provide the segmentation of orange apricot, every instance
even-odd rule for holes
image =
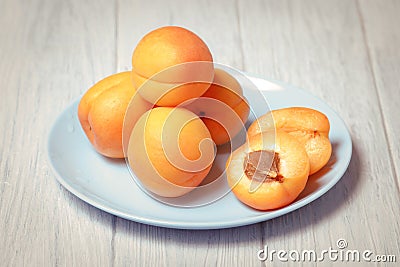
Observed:
[[[297,139],[282,131],[269,131],[260,133],[251,137],[246,144],[243,145],[233,152],[227,162],[227,177],[228,183],[236,197],[242,202],[255,209],[262,210],[269,210],[283,207],[293,202],[303,190],[307,182],[310,168],[308,157],[304,147]]]
[[[235,78],[225,71],[220,69],[215,69],[214,79],[209,89],[199,98],[185,106],[185,107],[201,117],[209,130],[213,140],[217,146],[228,142],[244,128],[244,124],[247,120],[250,110],[249,106],[246,99],[243,95],[242,88]]]
[[[210,170],[215,154],[215,149],[209,131],[200,118],[193,113],[183,108],[161,107],[156,107],[142,115],[134,127],[129,142],[127,154],[128,162],[136,176],[147,190],[164,197],[176,197],[181,196],[191,191],[202,182]]]
[[[302,107],[292,107],[274,110],[262,116],[252,123],[248,130],[248,135],[249,137],[263,131],[274,128],[282,130],[297,138],[304,146],[309,157],[311,166],[310,175],[315,173],[326,165],[332,153],[332,148],[329,139],[329,134],[330,126],[328,118],[322,113],[313,109]]]
[[[135,49],[132,56],[132,79],[136,88],[143,87],[139,92],[143,98],[150,102],[159,106],[176,106],[189,99],[201,96],[208,88],[213,79],[214,70],[213,63],[213,59],[209,49],[202,39],[194,33],[184,28],[175,26],[167,26],[152,31],[143,37],[138,44]]]
[[[105,156],[113,158],[124,158],[122,146],[122,135],[125,112],[130,102],[136,91],[132,84],[130,72],[121,72],[105,78],[94,85],[84,94],[80,101],[78,108],[78,117],[83,130],[91,143],[98,152]],[[140,98],[136,98],[136,106],[140,115],[151,108],[151,104]],[[137,120],[138,118],[131,118]]]

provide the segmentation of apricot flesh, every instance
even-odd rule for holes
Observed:
[[[277,131],[268,131],[257,134],[251,137],[246,144],[243,145],[233,152],[227,162],[227,181],[233,192],[238,199],[245,204],[255,209],[262,210],[269,210],[283,207],[293,202],[303,190],[307,182],[310,168],[309,160],[304,147],[297,139],[285,132],[277,130]],[[254,163],[254,160],[249,160],[254,154],[258,158],[258,162]]]
[[[80,101],[78,108],[78,117],[83,130],[96,151],[105,156],[113,158],[124,158],[122,139],[124,117],[129,104],[136,91],[132,84],[130,72],[122,72],[107,77],[93,85],[83,96]],[[151,104],[138,97],[135,101],[135,105],[137,110],[137,114],[142,114],[151,108]]]
[[[328,118],[322,113],[313,109],[302,107],[292,107],[274,110],[262,116],[252,123],[248,130],[248,136],[250,137],[261,132],[266,130],[277,129],[282,130],[297,138],[304,146],[310,160],[310,175],[315,173],[325,166],[331,156],[332,148],[329,138],[329,134],[330,126]]]
[[[129,164],[136,176],[147,190],[164,197],[176,197],[181,196],[191,191],[202,182],[210,170],[214,158],[215,152],[209,131],[200,118],[193,113],[183,108],[157,107],[142,115],[134,127],[129,142],[127,154]]]

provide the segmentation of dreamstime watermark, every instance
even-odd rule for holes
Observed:
[[[272,262],[275,261],[286,262],[290,261],[295,262],[322,262],[324,261],[341,262],[396,262],[396,255],[382,254],[377,254],[370,250],[366,250],[348,249],[348,243],[345,239],[341,238],[337,240],[335,249],[331,247],[320,251],[312,250],[279,250],[271,249],[266,245],[257,252],[257,256],[260,261],[268,261]]]

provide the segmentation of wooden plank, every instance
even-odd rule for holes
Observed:
[[[167,229],[143,225],[117,218],[117,223],[115,239],[115,266],[157,266],[250,266],[259,265],[256,255],[260,242],[260,230],[259,225],[216,231],[192,231]],[[126,70],[131,68],[131,55],[134,48],[143,35],[155,28],[167,25],[177,25],[185,27],[197,33],[209,46],[216,62],[224,63],[238,68],[242,67],[241,41],[238,29],[237,10],[235,5],[228,1],[174,1],[170,2],[160,1],[134,1],[120,0],[119,4],[118,37],[118,69]]]
[[[384,120],[384,124],[377,126],[384,128],[387,137],[389,141],[389,149],[391,156],[391,164],[393,164],[395,173],[397,178],[397,186],[400,192],[400,137],[400,124],[398,108],[400,104],[400,83],[399,79],[400,75],[400,32],[398,26],[400,23],[400,1],[385,1],[361,1],[359,5],[361,19],[365,25],[364,30],[365,37],[369,51],[370,59],[372,66],[374,80],[377,91],[377,97],[380,105]]]
[[[199,1],[196,3],[180,0],[176,0],[166,3],[160,0],[154,1],[135,1],[119,0],[118,11],[118,69],[125,70],[131,69],[131,59],[132,53],[136,45],[145,34],[156,28],[169,25],[173,25],[185,27],[199,35],[208,45],[213,55],[214,61],[220,63],[229,65],[241,69],[243,65],[240,36],[237,17],[237,9],[234,3],[226,0],[222,1]]]
[[[382,124],[381,108],[377,97],[366,45],[355,1],[253,1],[251,5],[244,1],[240,1],[240,16],[243,45],[245,70],[263,76],[285,81],[302,87],[323,99],[340,114],[349,128],[353,142],[353,156],[348,170],[339,183],[325,195],[302,209],[263,224],[264,230],[264,245],[268,244],[271,249],[315,249],[319,251],[336,246],[336,241],[340,238],[345,238],[352,249],[369,249],[377,253],[389,253],[399,255],[399,195],[393,181],[395,175],[391,168],[390,157]],[[385,12],[377,13],[375,20],[387,20]],[[389,81],[395,82],[397,78],[391,77]]]
[[[47,134],[57,115],[97,80],[115,71],[115,18],[114,5],[108,1],[97,1],[96,5],[79,1],[2,1],[0,12],[0,22],[2,26],[0,33],[0,87],[1,93],[0,138],[1,142],[0,181],[0,261],[2,266],[100,266],[109,264],[113,226],[113,216],[100,211],[79,200],[60,186],[55,180],[55,175],[50,169],[46,154]]]
[[[156,265],[163,266],[252,266],[259,265],[256,254],[257,248],[260,243],[259,237],[261,236],[259,225],[219,230],[204,230],[200,231],[168,229],[164,228],[150,226],[118,219],[117,224],[115,240],[115,266],[152,266]]]
[[[270,249],[314,249],[318,251],[336,246],[338,238],[346,238],[350,249],[370,249],[375,253],[400,255],[399,242],[399,189],[394,184],[399,172],[398,136],[400,128],[396,117],[399,65],[399,34],[396,28],[398,24],[399,3],[395,1],[273,1],[238,1],[237,5],[228,1],[201,1],[196,2],[174,1],[99,1],[95,4],[78,1],[20,1],[2,0],[0,13],[0,71],[0,258],[1,266],[91,265],[96,266],[112,265],[145,266],[149,265],[194,266],[214,265],[259,266],[257,251],[267,244]],[[208,231],[173,230],[144,225],[113,217],[82,202],[62,188],[55,180],[46,159],[46,135],[52,122],[61,111],[96,81],[118,70],[130,69],[131,54],[140,37],[152,29],[167,24],[186,26],[197,33],[208,43],[217,61],[263,76],[286,81],[304,88],[323,99],[341,115],[349,127],[354,143],[352,160],[348,171],[339,183],[321,198],[301,209],[265,223],[231,229]],[[266,265],[281,265],[278,261],[271,263],[267,261]],[[329,261],[320,265],[330,265]]]

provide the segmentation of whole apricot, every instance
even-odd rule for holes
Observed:
[[[242,88],[235,78],[226,71],[219,69],[215,69],[214,79],[213,82],[209,88],[200,98],[196,99],[185,106],[185,107],[201,117],[209,130],[213,140],[217,146],[228,142],[244,128],[244,124],[247,120],[250,110],[249,106],[246,99],[243,95]]]
[[[310,175],[315,173],[326,165],[332,153],[332,149],[329,137],[330,124],[328,118],[322,113],[314,109],[302,107],[292,107],[274,110],[262,116],[252,123],[248,130],[248,136],[251,137],[251,136],[266,130],[270,130],[274,128],[282,130],[297,138],[304,146],[310,160]]]
[[[131,80],[131,74],[129,71],[115,74],[108,77],[98,82],[87,91],[81,99],[78,108],[78,117],[83,130],[94,148],[102,155],[113,158],[123,158],[124,156],[122,145],[122,135],[125,112],[130,102],[136,91]],[[136,102],[137,114],[143,114],[153,106],[141,98],[137,97]],[[133,121],[139,118],[132,118]]]
[[[152,31],[146,35],[140,40],[133,53],[132,58],[132,79],[136,88],[143,87],[139,89],[139,92],[144,99],[158,106],[176,106],[189,99],[201,96],[208,88],[213,79],[214,71],[212,55],[208,47],[201,38],[194,33],[184,28],[175,26],[167,26]]]
[[[267,210],[281,208],[293,202],[303,190],[307,182],[310,168],[308,156],[303,145],[294,137],[282,131],[269,131],[260,133],[249,138],[248,142],[243,145],[233,152],[227,162],[227,177],[228,183],[236,197],[242,202],[255,209],[262,210]]]
[[[144,113],[133,128],[128,147],[128,152],[127,156],[129,164],[136,176],[147,190],[164,197],[177,197],[188,193],[201,183],[210,170],[215,154],[215,149],[209,132],[207,128],[200,118],[193,113],[183,108],[157,107]]]

